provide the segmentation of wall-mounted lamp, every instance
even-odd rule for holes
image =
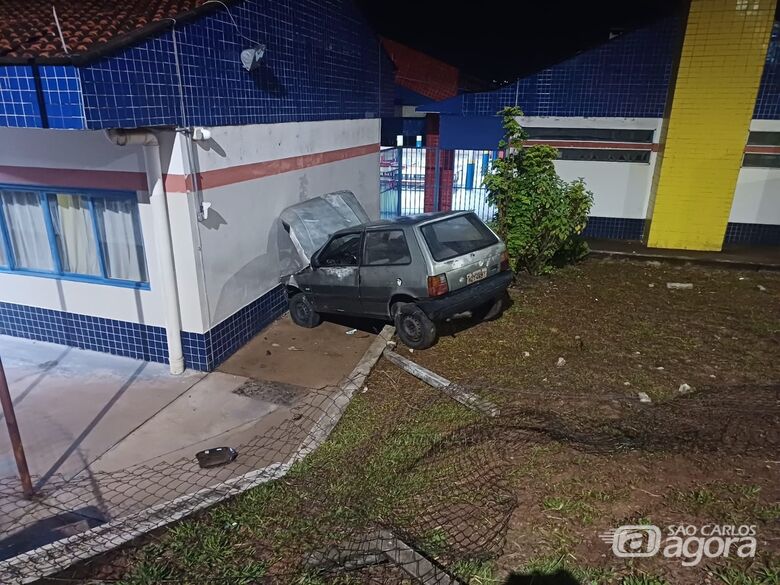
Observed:
[[[264,44],[260,44],[255,47],[243,50],[240,55],[242,65],[247,71],[251,71],[257,67],[264,55],[266,47]]]

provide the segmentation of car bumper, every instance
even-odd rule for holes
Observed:
[[[502,296],[512,281],[513,275],[512,271],[506,270],[479,282],[457,290],[440,297],[418,302],[418,305],[431,320],[443,320],[479,307]]]

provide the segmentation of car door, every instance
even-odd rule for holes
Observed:
[[[362,231],[335,234],[315,257],[314,267],[309,279],[308,286],[304,287],[305,292],[310,293],[310,297],[317,311],[328,313],[360,313],[359,276],[359,260],[362,247]]]
[[[403,229],[384,228],[366,230],[364,237],[364,250],[360,273],[360,292],[364,313],[380,316],[387,316],[389,300],[393,294],[400,293],[409,294],[408,287],[414,286],[416,269],[412,262],[412,254]]]

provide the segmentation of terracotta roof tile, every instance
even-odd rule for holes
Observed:
[[[60,0],[0,0],[0,59],[9,60],[35,58],[41,60],[61,58],[96,51],[110,42],[114,42],[126,36],[142,35],[156,23],[171,18],[178,18],[204,5],[208,0]],[[64,50],[56,27],[51,5],[56,5],[57,14],[69,55]]]

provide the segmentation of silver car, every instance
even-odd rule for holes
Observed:
[[[320,322],[322,314],[341,314],[394,320],[399,338],[408,346],[415,349],[426,349],[437,340],[437,323],[461,316],[477,316],[490,319],[499,315],[505,306],[506,290],[512,280],[505,244],[472,212],[437,212],[373,222],[363,221],[365,214],[350,192],[326,195],[324,201],[335,196],[345,202],[334,215],[348,215],[348,225],[330,234],[324,243],[313,251],[313,247],[321,238],[319,223],[338,224],[340,220],[326,217],[326,206],[308,201],[285,211],[282,215],[283,224],[303,257],[308,257],[308,265],[284,279],[288,289],[290,313],[294,322],[303,327],[316,327]]]

